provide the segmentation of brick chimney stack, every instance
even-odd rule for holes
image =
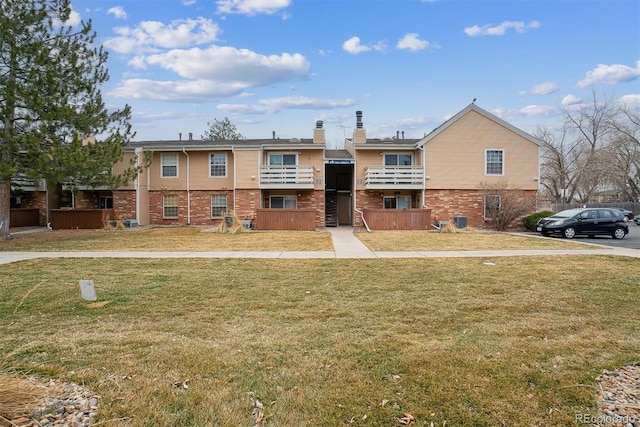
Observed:
[[[317,120],[316,122],[314,131],[313,136],[313,143],[325,144],[325,138],[325,131],[323,127],[323,121],[321,120]]]
[[[362,111],[356,111],[356,128],[354,131],[353,139],[353,143],[366,143],[366,132],[363,125],[362,119],[362,115],[363,115]]]

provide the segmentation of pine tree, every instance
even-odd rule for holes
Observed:
[[[9,233],[11,178],[19,174],[32,179],[45,179],[48,184],[99,186],[109,185],[115,187],[133,178],[138,170],[132,163],[125,172],[117,176],[111,173],[112,166],[123,159],[125,146],[133,136],[129,122],[131,113],[128,105],[121,110],[107,111],[98,87],[109,79],[106,67],[107,52],[94,44],[96,37],[90,21],[72,25],[70,19],[72,10],[69,0],[2,0],[0,6],[0,239],[10,238]]]

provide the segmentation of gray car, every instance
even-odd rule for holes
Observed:
[[[617,209],[599,208],[578,208],[562,211],[538,221],[536,230],[544,236],[558,234],[566,238],[570,239],[578,235],[585,235],[592,237],[599,235],[608,235],[616,239],[623,239],[629,231],[627,222],[628,220],[621,211]]]

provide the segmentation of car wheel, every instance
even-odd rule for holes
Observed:
[[[567,227],[567,228],[563,230],[563,236],[568,239],[572,239],[576,235],[576,231],[574,227]]]
[[[619,240],[624,238],[626,234],[625,230],[621,227],[617,227],[614,231],[613,230],[612,237]]]

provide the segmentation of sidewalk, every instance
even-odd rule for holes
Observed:
[[[238,252],[230,251],[204,252],[152,252],[148,251],[130,252],[126,251],[120,252],[114,251],[76,252],[72,251],[56,252],[0,252],[0,264],[6,264],[19,261],[41,258],[199,258],[211,259],[220,258],[253,258],[276,259],[361,259],[384,258],[461,258],[465,257],[488,258],[519,256],[582,255],[610,255],[640,258],[640,250],[609,247],[601,247],[597,249],[579,250],[494,250],[472,251],[437,251],[373,252],[353,234],[353,227],[337,227],[327,228],[333,239],[334,251],[271,251]]]

